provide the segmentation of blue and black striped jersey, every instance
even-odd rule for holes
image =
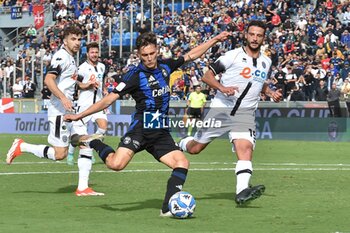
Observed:
[[[171,73],[184,64],[184,58],[180,56],[177,60],[173,59],[159,60],[158,65],[156,69],[148,69],[141,63],[136,67],[133,68],[119,80],[118,85],[112,92],[116,93],[121,96],[126,94],[130,94],[136,102],[136,112],[134,116],[134,120],[141,120],[144,112],[154,112],[159,111],[164,117],[168,114],[170,95],[170,91],[169,82]]]

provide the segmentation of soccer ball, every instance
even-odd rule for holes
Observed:
[[[187,218],[192,216],[194,212],[196,206],[196,202],[193,196],[189,193],[184,191],[181,191],[176,193],[170,198],[168,206],[170,211],[174,217],[179,218]]]

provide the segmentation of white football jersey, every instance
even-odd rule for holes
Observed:
[[[57,76],[55,80],[57,86],[60,90],[68,99],[73,101],[73,96],[75,89],[76,80],[78,71],[74,57],[70,55],[63,47],[57,51],[53,56],[51,61],[51,65],[47,73],[53,74]],[[66,114],[66,111],[60,100],[56,96],[52,95],[50,101],[50,105],[48,109],[48,116],[53,116],[62,115]]]
[[[79,66],[78,74],[83,77],[82,83],[88,83],[89,81],[93,81],[97,80],[99,83],[99,87],[96,89],[80,90],[78,101],[78,106],[90,106],[103,98],[103,88],[104,82],[103,82],[105,71],[105,65],[99,62],[98,61],[97,66],[94,66],[86,61]]]
[[[222,76],[220,80],[221,84],[226,87],[232,86],[236,86],[239,88],[233,97],[225,95],[218,90],[217,93],[211,104],[212,107],[234,107],[236,104],[238,99],[242,99],[238,109],[244,109],[255,110],[257,107],[260,94],[265,81],[267,78],[271,64],[271,59],[262,54],[255,60],[246,53],[243,47],[226,52],[224,56],[220,56],[214,63],[210,65],[210,69],[216,74],[222,73]]]

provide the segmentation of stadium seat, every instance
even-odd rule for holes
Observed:
[[[111,45],[114,46],[119,46],[120,44],[120,38],[118,37],[116,38],[112,38],[112,42]]]

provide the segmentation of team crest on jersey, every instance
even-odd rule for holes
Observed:
[[[129,137],[125,137],[123,140],[124,145],[125,144],[129,144],[131,142],[131,138]]]
[[[266,67],[266,63],[264,62],[262,62],[262,65],[265,70]]]
[[[68,142],[68,136],[64,135],[63,137],[62,135],[62,141],[64,142]]]
[[[168,76],[168,72],[165,70],[167,69],[161,68],[163,77],[167,77]]]

